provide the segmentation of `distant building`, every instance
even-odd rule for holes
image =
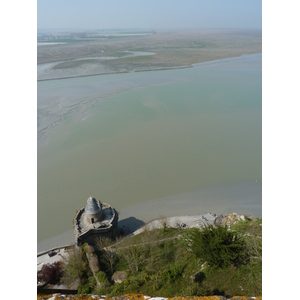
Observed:
[[[94,245],[96,239],[102,236],[112,238],[112,239],[116,237],[118,230],[118,214],[116,210],[108,204],[102,203],[94,197],[88,197],[86,206],[80,209],[75,216],[73,225],[76,245],[80,246],[86,242],[91,245]]]

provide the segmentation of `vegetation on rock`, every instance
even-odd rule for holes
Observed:
[[[176,228],[169,228],[167,223],[162,229],[146,230],[138,235],[121,239],[113,242],[104,240],[100,241],[94,251],[85,245],[80,249],[74,250],[65,269],[64,281],[69,283],[79,278],[80,282],[78,291],[82,293],[91,293],[110,297],[119,296],[131,293],[165,297],[174,297],[181,295],[199,297],[218,295],[229,298],[235,295],[258,296],[262,295],[262,232],[261,219],[245,219],[229,226],[207,226],[201,230],[193,228],[188,229]],[[91,271],[86,253],[91,257],[97,256],[99,260],[93,259],[93,264],[98,261],[98,266]]]
[[[37,300],[48,300],[46,299],[56,300],[103,300],[103,296],[91,295],[92,294],[86,295],[75,295],[55,294],[38,294],[37,296]],[[183,297],[177,296],[179,297],[169,298],[167,299],[172,300],[225,300],[229,300],[221,296],[201,296],[187,297]],[[105,300],[144,300],[148,299],[149,296],[145,296],[141,294],[126,294],[128,295],[119,296],[111,298],[109,297],[105,298]],[[232,300],[262,300],[262,297],[260,296],[253,298],[252,296],[251,298],[243,296],[235,296],[229,299]]]

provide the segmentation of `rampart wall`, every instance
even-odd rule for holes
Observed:
[[[114,239],[118,232],[118,214],[114,208],[105,203],[102,205],[106,206],[111,209],[112,217],[110,222],[108,226],[107,227],[95,228],[89,229],[84,232],[81,232],[80,223],[83,214],[85,209],[84,207],[79,210],[75,216],[74,220],[73,227],[75,238],[75,242],[77,246],[80,246],[86,242],[90,244],[94,244],[95,243],[95,239],[101,236],[102,236]]]

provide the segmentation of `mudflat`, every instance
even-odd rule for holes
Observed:
[[[148,35],[140,35],[108,36],[104,38],[82,39],[76,41],[61,43],[44,43],[37,48],[37,79],[41,80],[76,77],[103,74],[157,70],[190,66],[196,63],[224,58],[234,57],[246,54],[260,53],[262,50],[262,35],[261,30],[191,30],[187,31],[166,31],[158,32]]]

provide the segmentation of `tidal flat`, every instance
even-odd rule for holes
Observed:
[[[38,185],[37,214],[38,242],[70,230],[76,210],[84,206],[90,195],[110,204],[120,212],[120,219],[132,217],[140,218],[145,222],[163,216],[191,214],[236,212],[261,216],[261,169],[262,103],[261,53],[200,63],[190,68],[147,72],[115,74],[41,81],[37,85],[38,134],[37,165]]]
[[[37,47],[37,79],[41,80],[76,77],[103,74],[107,74],[126,73],[131,72],[161,70],[182,67],[189,67],[196,63],[214,60],[224,58],[235,57],[246,54],[262,53],[262,35],[261,30],[174,30],[172,31],[162,31],[154,32],[149,35],[127,35],[109,36],[98,38],[77,39],[72,40],[67,43],[63,40],[61,44],[45,43],[41,46]]]

